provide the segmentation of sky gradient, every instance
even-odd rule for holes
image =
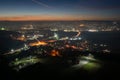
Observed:
[[[12,20],[16,21],[29,20],[120,20],[120,0],[0,0],[0,20]]]

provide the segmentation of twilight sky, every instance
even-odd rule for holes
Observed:
[[[120,20],[120,0],[0,0],[0,20],[16,20],[14,21],[21,20]]]

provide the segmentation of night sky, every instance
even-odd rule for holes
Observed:
[[[0,20],[120,20],[120,0],[0,0]]]

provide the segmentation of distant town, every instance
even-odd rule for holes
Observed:
[[[52,65],[56,66],[57,64],[61,65],[64,69],[60,70],[68,69],[68,72],[75,69],[86,70],[89,72],[93,71],[97,71],[103,67],[106,63],[106,59],[109,62],[110,59],[118,60],[119,51],[120,47],[119,48],[120,41],[119,43],[120,26],[120,22],[116,21],[47,21],[43,22],[39,21],[35,21],[31,22],[31,21],[26,22],[17,21],[19,22],[3,21],[1,22],[0,23],[0,45],[1,43],[0,51],[0,55],[5,57],[7,61],[7,66],[19,73],[20,71],[25,69],[30,66],[38,64],[47,65]]]

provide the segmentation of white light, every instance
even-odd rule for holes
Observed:
[[[79,37],[79,41],[80,40],[83,38]]]
[[[92,29],[87,30],[90,32],[98,32],[98,30]]]
[[[11,52],[14,52],[14,49],[11,49]]]
[[[79,68],[83,66],[89,62],[88,60],[80,60],[79,64],[72,66],[75,68]]]
[[[86,60],[84,60],[79,63],[82,65],[84,65],[88,63],[88,61]]]

